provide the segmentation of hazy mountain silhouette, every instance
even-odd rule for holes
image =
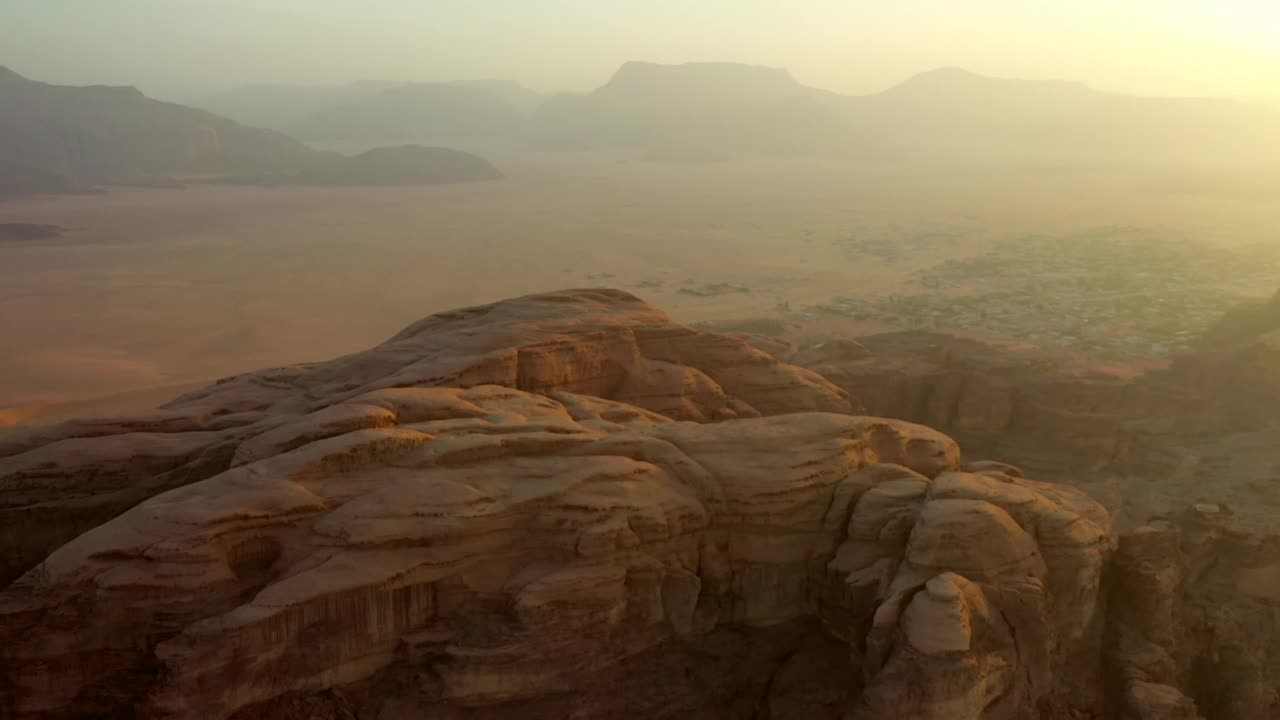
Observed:
[[[195,103],[199,107],[251,126],[278,129],[294,124],[319,111],[372,96],[401,84],[392,82],[365,80],[347,84],[331,86],[313,86],[278,84],[249,85],[207,97]]]
[[[313,152],[295,139],[273,131],[248,128],[207,112],[151,99],[131,87],[65,87],[31,81],[8,69],[0,70],[0,193],[80,190],[100,182],[127,182],[175,174],[266,173],[298,168]]]
[[[993,78],[950,67],[923,73],[881,93],[863,96],[843,96],[801,85],[784,70],[723,63],[668,65],[628,62],[604,86],[589,94],[561,95],[547,100],[534,115],[530,136],[537,146],[560,148],[634,147],[662,151],[684,147],[691,151],[792,152],[870,156],[929,164],[1087,163],[1100,164],[1254,163],[1276,159],[1280,142],[1280,114],[1270,107],[1217,99],[1142,98],[1096,91],[1080,83]]]
[[[686,146],[694,149],[709,144],[719,148],[773,143],[781,139],[780,132],[807,119],[826,115],[825,104],[837,95],[798,84],[785,69],[725,63],[691,63],[677,65],[631,62],[623,65],[605,85],[590,94],[563,94],[545,101],[534,116],[530,135],[535,144],[552,147],[579,148],[618,146],[639,146],[662,149]]]
[[[503,174],[487,160],[470,153],[444,148],[408,145],[378,148],[350,156],[333,153],[318,153],[317,161],[301,171],[292,174],[224,178],[225,182],[234,184],[273,185],[427,185],[485,181],[503,179]]]
[[[71,87],[50,85],[29,80],[6,68],[0,68],[0,195],[84,191],[98,184],[152,182],[174,178],[195,179],[224,177],[257,178],[272,182],[376,183],[465,181],[491,178],[498,173],[485,161],[470,155],[467,163],[449,150],[400,148],[354,159],[315,150],[280,132],[247,127],[205,111],[155,100],[130,87]]]
[[[786,69],[730,63],[689,63],[678,65],[666,65],[643,62],[630,62],[623,65],[606,84],[591,95],[596,98],[636,104],[675,105],[687,108],[715,111],[730,110],[787,97],[822,92],[799,85]]]
[[[453,83],[459,86],[483,89],[491,92],[524,113],[531,113],[546,99],[545,95],[513,81],[489,78],[472,81]]]
[[[957,160],[969,162],[1083,162],[1099,164],[1157,164],[1255,161],[1280,139],[1280,114],[1267,107],[1219,99],[1145,98],[1096,91],[1080,83],[993,78],[954,68],[945,68],[920,74],[880,94],[848,98],[842,110],[856,145],[903,157],[938,162]]]
[[[391,90],[423,84],[372,80],[360,81],[338,85],[257,84],[244,86],[203,98],[194,104],[199,107],[248,125],[282,130],[309,121],[312,116],[333,114],[337,116],[327,122],[336,123],[345,121],[367,123],[358,110],[334,110],[346,106],[358,106],[367,100]],[[523,113],[530,113],[545,99],[544,95],[510,80],[481,79],[479,80],[437,84],[481,90],[491,93]],[[378,99],[374,104],[383,103],[386,99]]]
[[[306,140],[395,142],[462,137],[514,137],[522,131],[525,115],[512,103],[490,88],[434,83],[416,83],[392,88],[352,102],[320,110],[285,128],[290,134]]]
[[[1005,165],[1179,165],[1268,166],[1280,161],[1280,112],[1268,106],[1216,99],[1144,98],[1096,91],[1080,83],[993,78],[950,67],[923,73],[881,93],[846,97],[800,84],[786,70],[729,63],[658,64],[635,62],[624,64],[605,85],[590,93],[557,95],[546,99],[512,82],[411,83],[387,88],[369,82],[322,90],[257,86],[223,97],[223,101],[279,118],[316,105],[346,99],[339,104],[315,109],[286,129],[296,137],[348,146],[415,143],[486,146],[524,142],[550,149],[634,149],[664,161],[695,161],[751,154],[801,154],[904,163],[921,167]],[[34,82],[3,69],[0,80],[0,192],[77,190],[101,182],[134,182],[168,175],[290,176],[332,161],[281,133],[249,128],[211,113],[149,99],[133,88],[55,86]]]

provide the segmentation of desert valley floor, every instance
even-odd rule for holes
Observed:
[[[324,359],[370,346],[427,313],[534,292],[569,287],[612,286],[634,292],[686,322],[732,328],[737,323],[796,336],[850,335],[919,324],[981,337],[1039,345],[1034,311],[1007,322],[951,327],[924,308],[920,317],[850,310],[928,291],[945,304],[1018,281],[1054,258],[999,263],[935,291],[922,285],[932,269],[971,257],[982,268],[985,256],[1028,237],[1068,239],[1113,234],[1148,242],[1116,260],[1124,273],[1137,257],[1160,263],[1164,248],[1192,242],[1223,249],[1257,273],[1242,279],[1228,258],[1221,271],[1231,278],[1199,277],[1206,287],[1230,282],[1222,301],[1274,291],[1276,252],[1256,249],[1280,223],[1280,207],[1265,201],[1274,178],[1222,189],[1211,174],[1157,181],[1133,174],[1035,169],[916,173],[797,162],[662,164],[620,155],[571,158],[518,154],[502,158],[505,182],[433,187],[269,189],[192,185],[185,189],[111,188],[99,194],[0,202],[0,223],[43,223],[64,228],[61,238],[0,241],[0,423],[94,412],[94,407],[145,407],[194,383],[265,366]],[[1092,354],[1066,343],[1047,345],[1061,354],[1124,372],[1150,363],[1144,354]]]

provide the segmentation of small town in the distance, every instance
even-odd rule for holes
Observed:
[[[509,79],[226,83],[167,95],[125,86],[49,81],[74,75],[75,61],[40,65],[30,43],[0,44],[0,720],[95,718],[163,720],[595,720],[1280,720],[1280,106],[1260,98],[1116,91],[1011,68],[999,76],[942,66],[858,95],[811,86],[786,69],[749,62],[620,62],[591,90],[543,93]],[[8,19],[39,28],[43,11],[20,0]],[[423,63],[421,76],[441,78],[447,65]],[[574,59],[574,42],[547,52]]]

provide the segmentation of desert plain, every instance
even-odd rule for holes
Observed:
[[[1041,337],[1034,307],[1005,322],[948,323],[948,318],[897,312],[891,321],[841,310],[840,301],[872,305],[909,296],[934,297],[933,307],[1030,279],[1028,272],[1062,270],[1054,257],[1025,259],[1021,265],[984,261],[1034,238],[1128,243],[1127,253],[1080,273],[1110,271],[1130,278],[1144,272],[1143,257],[1155,269],[1153,283],[1129,287],[1126,301],[1142,305],[1176,291],[1154,281],[1175,272],[1178,286],[1203,296],[1208,287],[1221,304],[1274,292],[1280,205],[1270,202],[1280,176],[1078,168],[1002,167],[915,171],[908,167],[859,166],[816,158],[710,162],[656,162],[628,153],[509,153],[493,155],[506,181],[419,187],[252,188],[194,184],[181,188],[108,187],[95,194],[25,198],[0,202],[0,223],[39,223],[61,228],[58,238],[0,240],[0,425],[147,408],[203,382],[262,367],[321,360],[367,348],[428,313],[565,287],[616,287],[635,293],[686,323],[783,335],[802,341],[920,326],[1041,350],[1122,375],[1160,364],[1143,339],[1131,353],[1100,352],[1074,337]],[[1190,261],[1170,269],[1176,247],[1209,247],[1223,262]],[[927,276],[958,261],[968,268],[962,280],[938,288]],[[1205,319],[1221,313],[1217,305],[1203,309]]]

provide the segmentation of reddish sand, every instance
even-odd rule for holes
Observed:
[[[0,204],[0,222],[50,222],[70,229],[62,239],[0,245],[0,423],[39,413],[33,408],[140,391],[150,402],[167,388],[267,366],[328,358],[370,346],[428,313],[533,292],[567,287],[614,286],[635,292],[688,322],[773,316],[783,299],[795,310],[840,295],[889,293],[908,287],[913,272],[947,257],[977,254],[995,240],[1024,232],[1060,232],[1111,224],[1160,225],[1190,236],[1252,241],[1280,223],[1280,209],[1254,199],[1172,197],[1138,181],[1025,172],[921,177],[798,164],[669,166],[610,158],[552,160],[536,158],[500,158],[507,182],[443,187],[362,189],[282,189],[195,187],[186,190],[114,189],[99,195],[34,199]],[[957,243],[895,262],[849,255],[840,244],[845,238],[950,232]],[[749,289],[706,297],[685,292],[725,282]]]

